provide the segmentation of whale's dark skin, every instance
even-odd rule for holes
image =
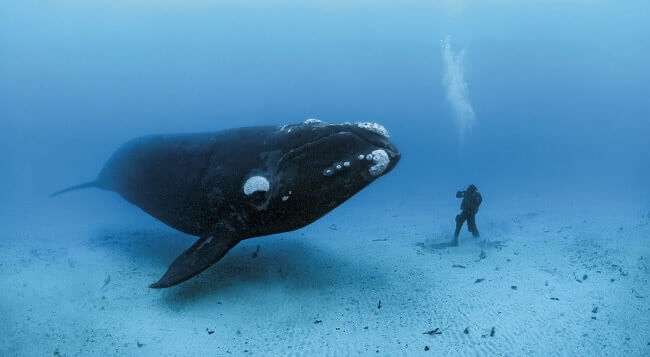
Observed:
[[[124,145],[114,153],[94,181],[57,192],[53,195],[81,188],[96,187],[116,192],[155,218],[180,231],[200,237],[198,241],[175,260],[161,279],[149,287],[160,288],[172,286],[191,278],[218,261],[241,240],[249,238],[294,230],[312,223],[348,199],[377,178],[389,172],[397,164],[401,155],[381,126],[374,124],[331,124],[311,120],[297,125],[251,127],[234,129],[212,133],[148,136],[134,139]],[[268,184],[246,186],[261,180]]]

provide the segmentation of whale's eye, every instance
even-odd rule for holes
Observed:
[[[244,194],[248,196],[256,192],[265,192],[269,191],[270,187],[269,181],[265,177],[261,176],[253,176],[248,178],[243,187]]]

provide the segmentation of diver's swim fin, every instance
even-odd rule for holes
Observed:
[[[52,193],[49,197],[51,198],[59,195],[65,193],[76,190],[88,188],[97,187],[97,182],[94,181],[90,182],[84,183],[77,185]]]
[[[241,240],[236,239],[232,233],[225,233],[218,236],[214,234],[203,236],[181,255],[175,259],[166,272],[159,281],[150,285],[149,288],[163,288],[170,287],[185,281],[195,276],[215,263],[223,257],[232,248]]]

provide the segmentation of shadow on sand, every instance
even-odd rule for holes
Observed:
[[[298,292],[305,289],[335,288],[353,279],[373,279],[373,283],[382,283],[383,275],[371,266],[362,261],[350,259],[345,254],[337,254],[337,246],[323,248],[309,242],[309,238],[295,233],[284,234],[250,239],[242,241],[221,260],[197,276],[176,286],[160,290],[162,299],[169,305],[176,305],[180,302],[194,301],[213,296],[219,296],[235,290],[281,287],[288,287]],[[94,237],[90,242],[92,248],[105,250],[130,262],[149,274],[162,276],[171,262],[194,242],[195,237],[168,230],[146,231],[105,232]]]
[[[506,246],[507,240],[492,240],[479,238],[473,239],[461,240],[458,244],[454,244],[452,237],[446,236],[440,239],[430,238],[424,241],[416,243],[416,245],[424,250],[431,251],[449,249],[456,249],[460,246],[477,246],[483,249],[489,249],[491,248],[500,250]]]
[[[431,243],[427,244],[423,243],[419,243],[418,246],[425,248],[434,250],[452,248],[456,248],[458,245],[451,241],[447,241],[449,242]]]

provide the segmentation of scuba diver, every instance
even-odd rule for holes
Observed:
[[[455,219],[456,223],[456,227],[454,235],[454,240],[452,245],[457,246],[458,244],[458,237],[462,226],[465,221],[467,221],[468,230],[473,234],[474,238],[480,237],[476,226],[475,217],[482,201],[482,197],[474,184],[470,184],[466,190],[467,191],[459,191],[455,194],[457,198],[463,198],[462,202],[460,207],[462,211]]]

